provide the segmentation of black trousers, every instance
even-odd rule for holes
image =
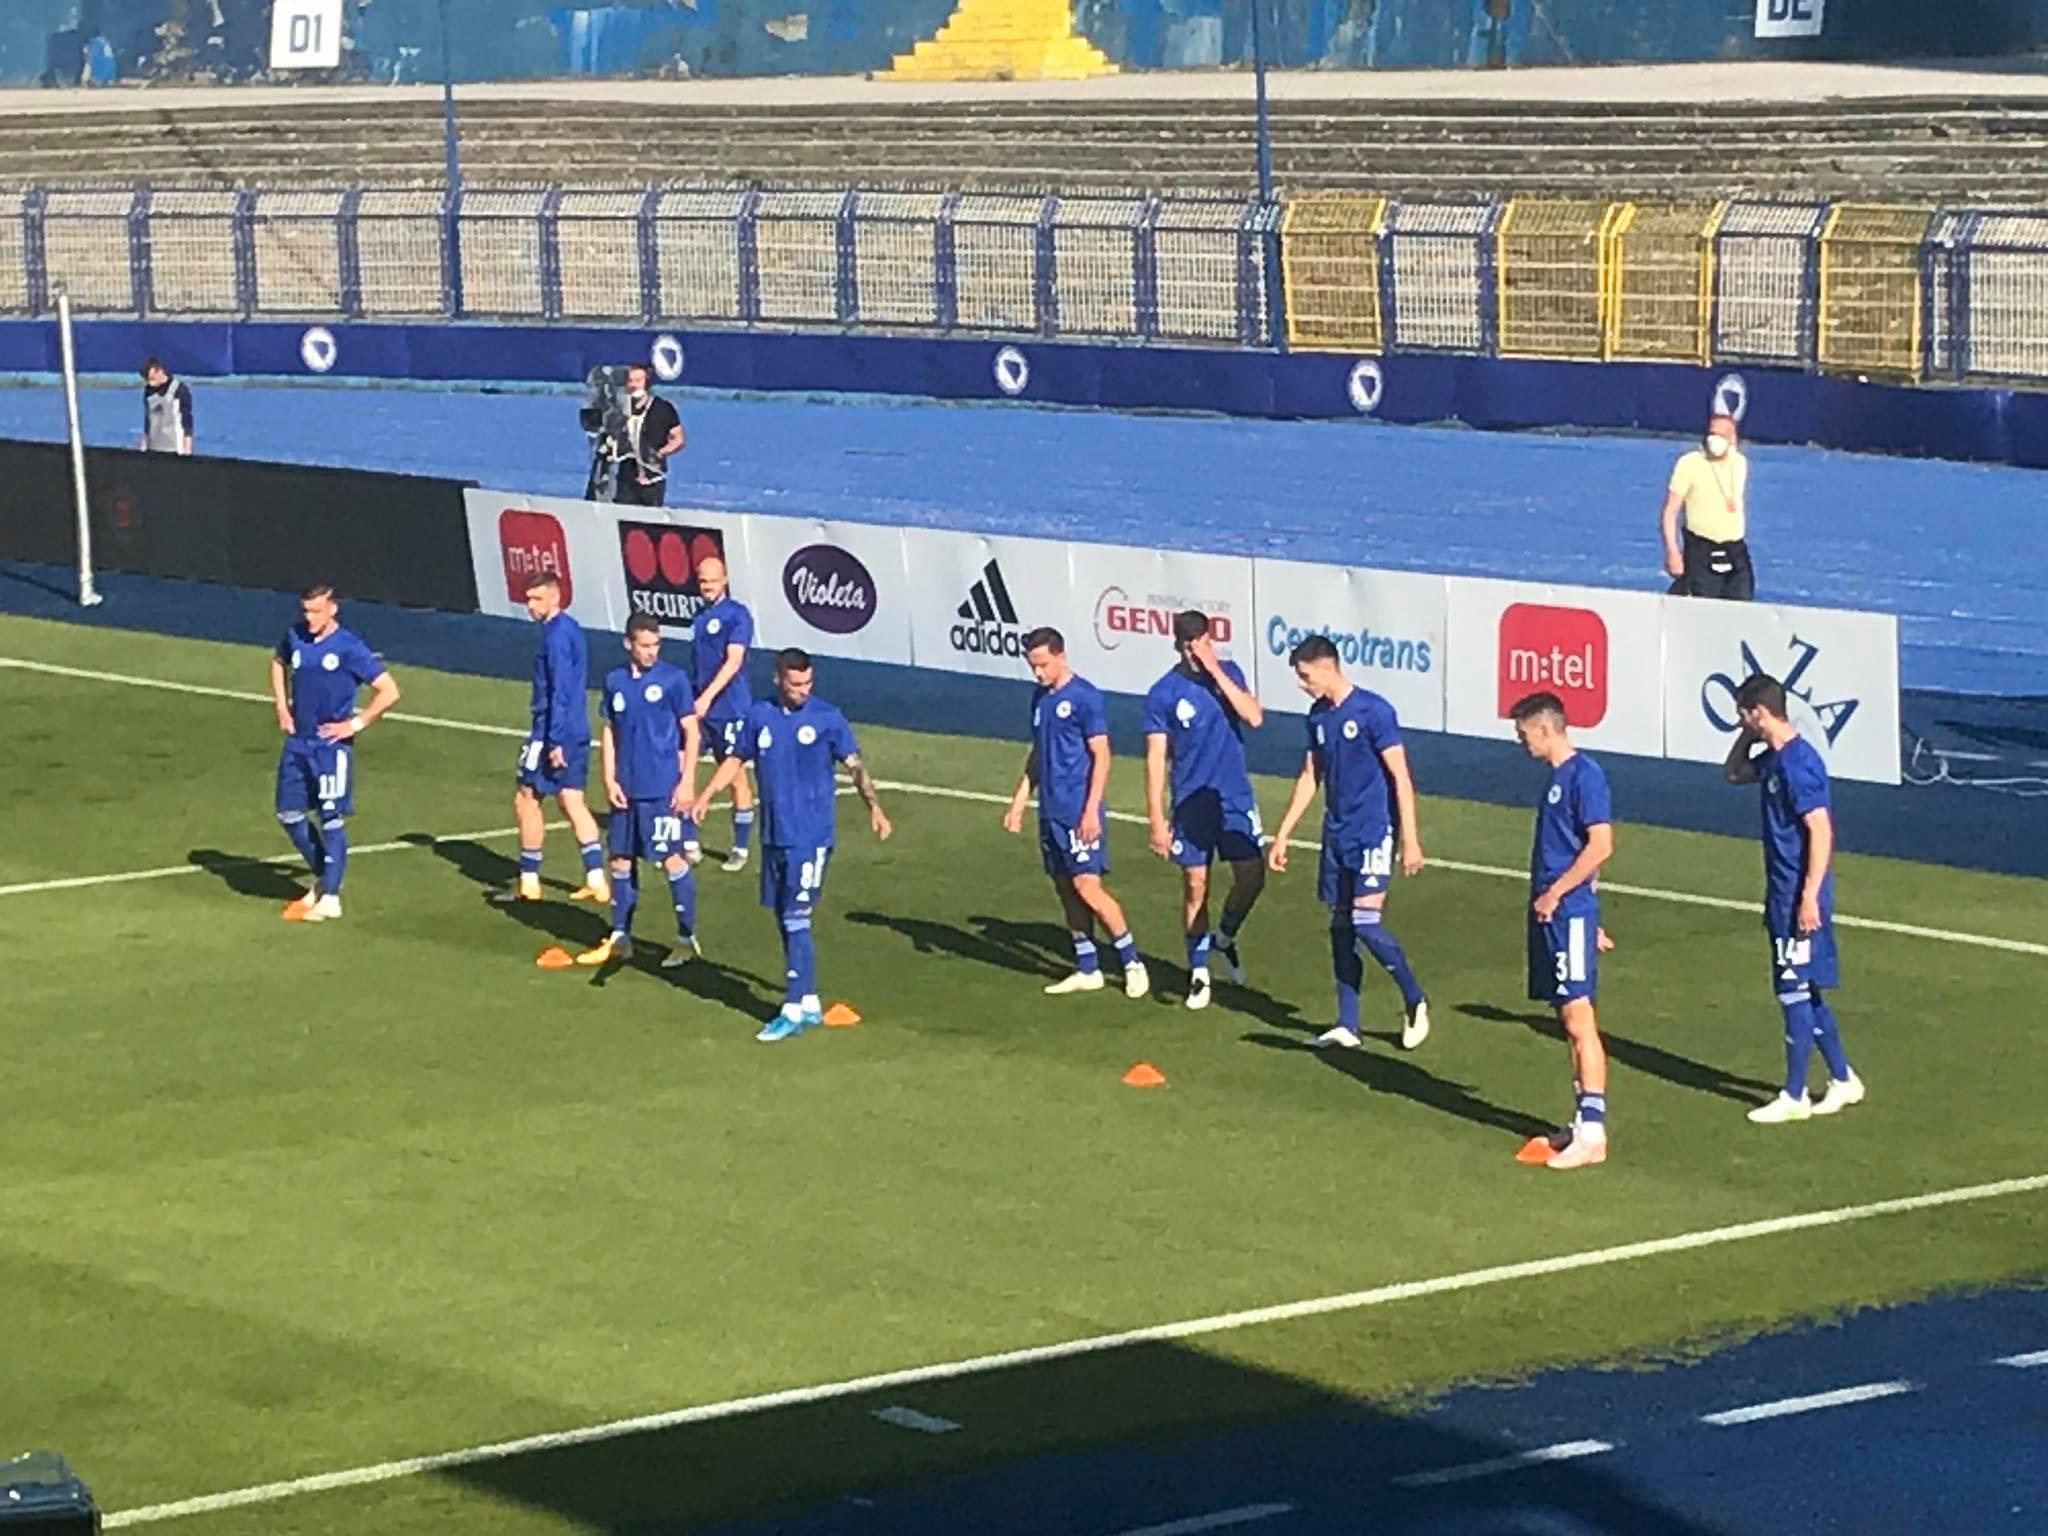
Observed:
[[[664,505],[667,480],[664,476],[644,485],[638,481],[635,467],[629,460],[619,465],[614,499],[616,504],[656,507]]]
[[[1746,542],[1741,540],[1725,543],[1711,541],[1685,531],[1683,547],[1684,574],[1672,584],[1671,594],[1723,600],[1751,601],[1755,594],[1755,577]]]

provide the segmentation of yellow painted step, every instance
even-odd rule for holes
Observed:
[[[1100,50],[1074,31],[1070,0],[960,0],[953,13],[933,37],[919,41],[910,53],[895,58],[889,77],[926,80],[1023,79],[1082,79],[1115,72],[1116,67]]]

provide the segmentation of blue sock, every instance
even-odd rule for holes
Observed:
[[[317,877],[321,872],[324,856],[321,846],[304,812],[282,812],[277,815],[280,824],[295,848],[306,862],[310,871]]]
[[[1347,918],[1338,912],[1330,930],[1333,966],[1337,998],[1337,1025],[1355,1030],[1359,1021],[1359,994],[1363,976],[1363,967],[1357,952],[1356,931]]]
[[[1820,988],[1816,986],[1809,989],[1811,1007],[1815,1028],[1816,1041],[1827,1065],[1831,1078],[1837,1081],[1846,1081],[1853,1073],[1841,1043],[1837,1021]]]
[[[598,842],[593,841],[578,845],[586,873],[594,873],[602,867],[604,861],[602,845]]]
[[[1604,1124],[1606,1104],[1604,1092],[1591,1092],[1579,1090],[1577,1094],[1577,1117],[1583,1124]]]
[[[521,848],[518,858],[518,868],[521,875],[537,875],[542,867],[543,851],[537,848],[533,849]]]
[[[611,883],[612,932],[615,936],[630,936],[633,914],[638,900],[637,869],[622,874],[614,872]]]
[[[755,820],[755,812],[752,808],[745,810],[735,810],[733,817],[733,847],[735,852],[745,852],[749,849]]]
[[[1221,916],[1218,935],[1220,946],[1227,951],[1235,948],[1238,935],[1249,914],[1236,912],[1226,907]]]
[[[669,873],[668,880],[677,921],[679,937],[687,941],[693,936],[696,925],[696,888],[693,874],[686,863],[680,871]]]
[[[1780,993],[1778,999],[1785,1022],[1786,1070],[1784,1090],[1787,1096],[1797,1099],[1806,1097],[1808,1074],[1815,1033],[1814,1009],[1809,994],[1803,991]]]
[[[1374,959],[1392,978],[1400,990],[1405,1006],[1411,1010],[1424,1000],[1424,993],[1409,966],[1400,943],[1383,925],[1381,912],[1376,909],[1353,907],[1351,920],[1360,940]]]
[[[1070,932],[1078,972],[1085,975],[1098,973],[1100,969],[1099,953],[1090,933]]]
[[[799,1004],[802,999],[815,993],[815,947],[809,916],[788,916],[782,919],[786,962],[786,1005]]]
[[[345,819],[334,817],[322,823],[322,840],[323,860],[320,871],[320,888],[322,895],[340,895],[348,854],[348,845]]]
[[[1128,931],[1112,937],[1112,942],[1120,963],[1126,970],[1141,963],[1138,950],[1133,935]]]
[[[1188,966],[1191,971],[1204,968],[1208,965],[1212,941],[1211,933],[1205,928],[1201,933],[1189,935],[1186,940]]]

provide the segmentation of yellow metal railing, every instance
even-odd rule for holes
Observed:
[[[1605,355],[1612,358],[1702,362],[1710,361],[1714,238],[1726,206],[1723,202],[1690,202],[1673,204],[1621,204],[1610,222],[1604,268],[1607,278]]]
[[[1933,217],[1931,209],[1867,204],[1838,204],[1830,211],[1819,239],[1818,286],[1818,360],[1824,369],[1899,377],[1917,377],[1921,370],[1922,310],[1921,246]]]
[[[1288,344],[1295,349],[1379,352],[1383,348],[1384,330],[1379,281],[1380,239],[1387,207],[1386,198],[1347,192],[1311,193],[1289,201],[1281,225],[1282,274],[1286,289]]]
[[[1502,355],[1596,359],[1602,355],[1607,333],[1605,317],[1609,289],[1608,264],[1611,231],[1621,206],[1588,199],[1514,198],[1506,206],[1495,234],[1499,349]]]

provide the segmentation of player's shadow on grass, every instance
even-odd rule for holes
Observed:
[[[288,902],[302,895],[311,881],[310,873],[295,875],[285,868],[244,855],[234,855],[218,849],[189,849],[186,861],[218,879],[236,894],[251,898]]]
[[[579,948],[587,948],[601,941],[609,931],[609,909],[592,904],[573,904],[565,899],[572,888],[558,886],[547,900],[493,902],[509,919],[535,932]],[[487,901],[510,890],[517,879],[517,860],[469,839],[438,839],[420,832],[402,835],[399,841],[425,848],[479,887],[480,897]]]
[[[1653,1076],[1677,1086],[1746,1104],[1764,1103],[1776,1093],[1779,1085],[1734,1073],[1656,1046],[1611,1033],[1603,1026],[1599,1032],[1610,1058],[1636,1071]],[[1553,1014],[1541,1012],[1520,1012],[1486,1004],[1469,1003],[1460,1005],[1457,1012],[1483,1022],[1519,1024],[1545,1037],[1562,1041],[1562,1032]]]
[[[1366,1048],[1319,1047],[1311,1041],[1287,1035],[1252,1033],[1242,1037],[1246,1042],[1268,1049],[1305,1053],[1317,1059],[1323,1066],[1373,1090],[1402,1096],[1426,1107],[1451,1114],[1482,1126],[1502,1130],[1521,1138],[1549,1132],[1555,1127],[1540,1118],[1491,1103],[1461,1084],[1434,1075],[1408,1058],[1391,1056]]]
[[[919,954],[947,954],[1031,976],[1053,979],[1072,969],[1072,956],[1065,930],[1049,924],[1024,923],[983,915],[968,917],[966,927],[935,920],[863,910],[846,913],[848,923],[890,930],[909,940]]]
[[[766,1011],[781,1001],[781,983],[701,956],[678,968],[662,969],[662,960],[669,952],[669,946],[656,940],[636,939],[630,959],[608,963],[586,973],[592,986],[603,988],[623,971],[638,971],[661,981],[690,996],[732,1012],[752,1024],[760,1021]]]

